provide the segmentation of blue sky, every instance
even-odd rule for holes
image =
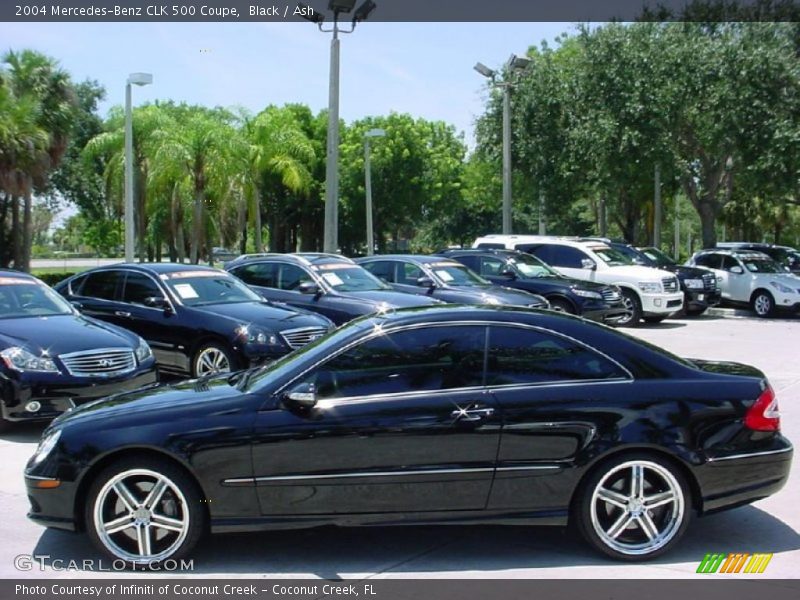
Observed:
[[[33,48],[58,59],[76,80],[94,78],[106,87],[107,99],[101,107],[103,115],[111,105],[123,103],[125,78],[129,72],[142,71],[154,73],[154,85],[135,89],[134,104],[156,99],[169,99],[207,105],[242,106],[255,112],[271,103],[303,102],[316,111],[328,105],[329,35],[320,34],[311,23],[0,23],[0,50]],[[484,79],[471,69],[477,60],[496,68],[513,52],[518,54],[575,27],[562,23],[364,23],[351,35],[342,36],[341,89],[341,117],[349,122],[364,116],[395,111],[448,122],[464,133],[471,147],[473,122],[482,111],[487,94]]]

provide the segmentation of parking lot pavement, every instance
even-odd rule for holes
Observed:
[[[646,564],[630,565],[611,562],[594,553],[569,532],[555,528],[509,527],[492,526],[324,529],[217,536],[202,543],[194,555],[194,571],[183,575],[206,577],[293,577],[348,578],[397,577],[474,578],[692,578],[700,561],[707,552],[775,553],[763,577],[796,579],[800,553],[800,478],[796,467],[785,489],[775,496],[749,506],[695,521],[678,547],[668,555]],[[687,357],[747,362],[765,371],[780,399],[784,434],[796,442],[800,439],[800,319],[759,320],[752,318],[732,318],[716,314],[693,319],[678,319],[628,332]],[[14,568],[14,557],[21,554],[50,555],[48,560],[77,561],[102,558],[85,536],[44,530],[26,519],[27,501],[22,479],[23,465],[34,449],[41,427],[24,426],[0,435],[0,513],[6,516],[0,523],[0,577],[76,577],[119,576],[115,573],[82,571],[65,573],[48,568],[21,572]]]

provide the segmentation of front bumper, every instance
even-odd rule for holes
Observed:
[[[702,290],[686,290],[684,294],[685,298],[684,308],[691,311],[704,310],[710,307],[715,306],[721,302],[721,294],[719,290],[708,291]]]
[[[621,302],[617,305],[606,305],[601,308],[595,308],[584,311],[580,313],[581,317],[594,321],[602,323],[613,322],[619,319],[627,316],[629,312]]]
[[[9,421],[33,421],[50,420],[77,405],[122,392],[131,391],[157,382],[157,372],[152,361],[149,365],[134,372],[119,377],[100,380],[85,378],[69,378],[63,375],[50,375],[40,378],[32,374],[27,374],[19,379],[0,374],[0,390],[2,394],[2,418]],[[32,400],[42,405],[38,411],[32,412],[25,409]]]
[[[70,531],[77,531],[76,515],[74,514],[75,496],[77,485],[73,482],[59,482],[57,487],[49,489],[37,487],[41,482],[53,482],[58,480],[33,476],[26,473],[25,482],[30,508],[27,516],[32,520],[42,526]]]
[[[654,294],[640,293],[643,314],[646,316],[668,316],[680,310],[683,306],[684,296],[683,292],[678,291],[673,293],[666,293]]]

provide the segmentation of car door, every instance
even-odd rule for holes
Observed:
[[[394,262],[394,282],[393,287],[402,292],[420,295],[427,295],[437,297],[436,288],[418,285],[418,279],[431,276],[423,270],[422,266],[410,261],[398,260]]]
[[[92,317],[124,327],[125,318],[123,314],[125,308],[119,304],[119,300],[125,275],[125,271],[112,269],[91,272],[87,275],[78,289],[73,289],[74,296],[71,300],[77,300],[81,306],[81,312],[87,316]]]
[[[176,312],[176,308],[161,285],[152,277],[144,273],[127,271],[121,299],[124,307],[117,312],[122,313],[121,324],[146,340],[151,347],[158,363],[163,366],[186,369],[186,349],[191,339],[191,331],[179,324],[180,318]],[[146,299],[158,298],[167,303],[165,307],[146,306]]]
[[[497,324],[490,327],[488,342],[486,381],[488,389],[503,412],[504,428],[498,455],[497,469],[488,508],[502,510],[546,510],[566,505],[575,483],[571,476],[573,466],[580,452],[602,428],[608,427],[614,412],[603,407],[614,406],[619,397],[629,397],[633,380],[626,370],[608,357],[556,332],[521,325]]]
[[[279,395],[300,385],[314,385],[318,403],[311,409],[284,408],[261,412],[257,418],[253,453],[254,473],[262,514],[275,515],[377,513],[484,509],[489,493],[501,431],[501,416],[482,385],[486,326],[437,324],[386,333],[378,331],[305,373],[285,388]]]
[[[728,296],[723,296],[730,300],[737,302],[749,302],[752,290],[754,276],[735,256],[725,255],[722,258],[722,276],[725,283],[725,287],[728,292]]]
[[[555,268],[565,276],[577,279],[594,281],[596,277],[596,271],[586,268],[584,261],[595,262],[588,254],[577,248],[555,244],[542,244],[535,246],[517,246],[518,249],[531,253],[547,264]]]

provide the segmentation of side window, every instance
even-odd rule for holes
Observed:
[[[66,295],[70,294],[77,295],[79,294],[84,283],[88,276],[89,275],[82,275],[78,276],[71,281],[68,287],[63,288],[61,291],[62,294]]]
[[[164,294],[157,284],[149,277],[140,273],[128,273],[126,279],[123,297],[123,301],[132,304],[145,305],[144,299],[153,297],[163,298]]]
[[[589,257],[579,249],[567,246],[552,246],[550,264],[557,267],[582,269],[582,260]]]
[[[122,280],[124,274],[118,271],[99,271],[94,273],[89,274],[80,291],[81,296],[106,300],[115,300],[117,297],[117,289]]]
[[[612,379],[628,377],[620,367],[598,353],[576,343],[554,335],[537,331],[515,327],[494,326],[490,330],[487,376],[487,385],[492,386],[547,383],[563,381]]]
[[[274,288],[278,287],[276,279],[277,265],[270,263],[259,263],[244,266],[234,270],[233,274],[249,285],[259,286],[263,287]]]
[[[463,255],[459,256],[452,256],[452,258],[476,272],[480,271],[479,270],[479,257],[472,255]]]
[[[375,276],[387,282],[391,283],[395,283],[395,263],[388,261],[374,261],[362,265],[364,268]]]
[[[481,275],[490,276],[498,276],[505,270],[505,261],[492,257],[481,257],[480,273]]]
[[[741,268],[741,266],[737,260],[733,256],[723,255],[722,260],[722,270],[731,271],[733,267],[738,266]]]
[[[477,245],[477,248],[482,249],[498,249],[502,250],[506,248],[505,244],[501,243],[496,243],[482,242]]]
[[[301,283],[308,282],[313,282],[312,277],[303,269],[295,265],[285,264],[280,264],[278,272],[278,283],[277,287],[282,290],[293,291],[299,287]]]
[[[486,328],[481,326],[444,326],[408,330],[375,337],[330,360],[305,377],[304,382],[315,384],[318,398],[340,398],[387,394],[454,389],[482,385],[483,362]]]
[[[697,257],[694,261],[696,265],[708,268],[716,269],[720,269],[720,256],[717,254],[705,254]]]
[[[547,264],[552,264],[551,259],[553,252],[553,246],[547,245],[517,245],[515,249],[528,253],[535,256]]]
[[[407,285],[417,285],[417,280],[424,275],[422,269],[412,263],[404,262],[398,265],[397,278],[397,283]]]

